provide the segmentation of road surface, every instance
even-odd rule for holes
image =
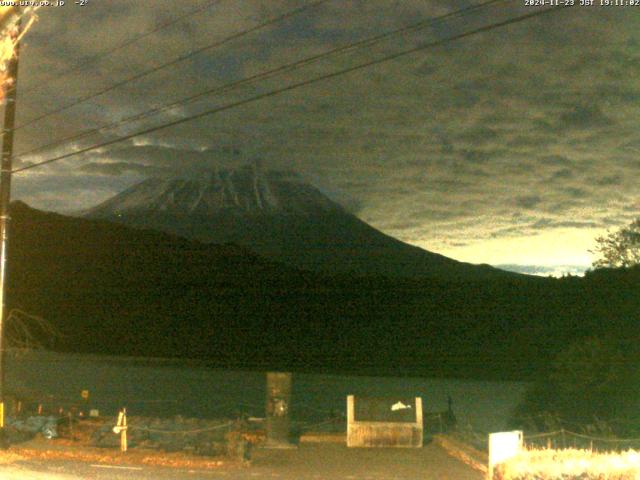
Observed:
[[[430,444],[421,449],[347,449],[344,445],[328,444],[303,444],[299,448],[288,450],[256,450],[251,466],[228,464],[208,470],[197,470],[135,466],[114,466],[56,460],[28,460],[0,466],[0,478],[7,480],[173,480],[179,479],[198,480],[226,479],[241,480],[414,480],[483,480],[482,474],[447,454],[442,448],[434,444]]]

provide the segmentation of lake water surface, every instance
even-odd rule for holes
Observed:
[[[120,407],[126,406],[130,415],[203,417],[211,418],[241,414],[264,417],[265,389],[265,372],[214,369],[190,363],[150,359],[146,360],[46,352],[41,351],[7,355],[6,376],[7,390],[56,410],[59,406],[83,405],[82,390],[90,392],[87,407],[99,408],[102,415],[115,415]],[[309,422],[320,421],[332,414],[346,412],[346,395],[406,397],[411,396],[422,396],[425,412],[437,412],[446,410],[448,396],[452,399],[454,412],[459,422],[481,432],[498,431],[503,430],[512,411],[523,397],[527,384],[516,382],[499,382],[445,379],[351,376],[316,374],[294,374],[291,411],[294,419]]]

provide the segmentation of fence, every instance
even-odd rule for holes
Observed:
[[[184,402],[176,399],[160,399],[140,398],[131,394],[119,397],[103,395],[99,397],[89,394],[86,398],[82,398],[82,391],[78,392],[77,396],[45,394],[40,392],[21,389],[7,394],[7,415],[14,415],[36,413],[40,415],[61,415],[70,412],[78,416],[88,416],[92,410],[96,411],[102,416],[110,416],[117,411],[116,405],[123,405],[140,415],[164,418],[181,415],[186,411],[193,414],[194,407],[184,408]],[[225,417],[230,418],[239,418],[263,415],[264,405],[253,403],[229,401],[227,402],[217,402],[213,405],[208,405],[204,417],[209,418]]]
[[[615,432],[624,431],[633,433],[637,431],[636,427],[640,422],[635,422],[623,419],[617,419],[605,421],[595,420],[591,423],[582,424],[564,419],[555,415],[540,415],[529,417],[538,420],[541,425],[548,427],[548,430],[524,429],[523,441],[525,447],[536,448],[562,449],[571,448],[598,451],[621,451],[631,449],[640,450],[640,432],[635,435],[620,435]],[[487,452],[489,431],[481,431],[475,428],[463,417],[463,421],[458,421],[455,429],[452,433],[455,437],[481,451]]]
[[[575,432],[563,428],[558,431],[524,435],[524,442],[527,447],[558,449],[564,449],[568,448],[579,449],[586,449],[596,451],[620,451],[632,449],[636,450],[640,449],[640,438],[631,438],[601,437]]]

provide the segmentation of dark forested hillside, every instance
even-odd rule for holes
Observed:
[[[640,270],[593,272],[586,277],[557,280],[528,277],[498,278],[491,281],[404,280],[370,276],[322,275],[297,271],[265,260],[240,247],[229,245],[209,245],[95,220],[77,219],[35,210],[19,202],[13,205],[9,254],[9,308],[19,308],[48,319],[64,334],[54,344],[57,350],[116,354],[200,358],[219,366],[280,368],[403,375],[439,375],[485,378],[530,378],[572,339],[612,331],[634,336],[640,323]]]

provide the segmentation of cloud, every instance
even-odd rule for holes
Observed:
[[[558,126],[565,128],[583,128],[607,126],[614,122],[604,114],[598,106],[591,104],[586,105],[576,105],[562,113],[560,116]]]
[[[621,184],[623,180],[621,175],[615,174],[613,175],[606,175],[602,177],[595,178],[593,182],[600,186],[613,186]]]
[[[129,171],[151,175],[173,174],[206,168],[217,168],[233,165],[237,166],[245,161],[239,146],[227,145],[197,150],[169,146],[148,144],[121,146],[117,149],[107,151],[101,154],[92,156],[93,161],[89,163],[81,163],[80,171],[116,175]]]
[[[573,162],[568,158],[564,156],[560,155],[544,155],[539,157],[539,162],[544,165],[548,165],[562,167],[568,167],[573,165]]]
[[[565,190],[565,194],[570,197],[573,198],[581,198],[586,197],[588,196],[588,192],[583,188],[567,187]]]
[[[566,220],[568,221],[560,221],[554,222],[553,226],[557,228],[579,228],[577,229],[586,228],[595,228],[603,226],[601,222],[587,221],[572,221]]]
[[[153,173],[154,168],[136,163],[124,162],[107,162],[103,163],[95,162],[83,164],[79,169],[80,171],[88,173],[95,173],[104,175],[119,176],[127,172],[133,172],[143,174]]]
[[[516,205],[523,208],[527,209],[531,209],[537,205],[541,202],[541,198],[536,195],[526,195],[524,196],[520,196],[516,198]]]
[[[554,180],[564,181],[566,180],[574,177],[574,174],[572,170],[567,168],[562,168],[552,173],[551,179]]]
[[[146,176],[209,166],[235,166],[261,157],[268,167],[294,169],[377,227],[393,235],[445,253],[490,240],[543,235],[568,227],[578,232],[626,221],[638,201],[640,89],[640,29],[625,9],[592,8],[553,13],[274,96],[25,173],[16,180],[16,194],[33,203],[67,210],[92,204]],[[48,9],[27,38],[21,61],[19,124],[136,74],[304,5],[299,0],[220,2],[201,14],[145,38],[75,74],[63,75],[76,63],[161,24],[202,4],[196,1],[173,2],[118,0],[94,3],[90,9]],[[21,152],[221,85],[471,4],[465,1],[447,3],[415,0],[383,4],[354,0],[338,4],[328,3],[272,27],[255,32],[104,95],[18,131],[16,150]],[[159,116],[121,126],[21,160],[22,165],[210,109],[449,36],[491,22],[528,12],[524,6],[513,4],[436,22],[424,29],[327,59],[243,88],[176,108]]]
[[[561,265],[553,266],[531,265],[507,264],[500,264],[495,266],[503,270],[531,275],[542,276],[561,277],[569,275],[572,276],[583,276],[588,269],[588,268],[583,265]]]

